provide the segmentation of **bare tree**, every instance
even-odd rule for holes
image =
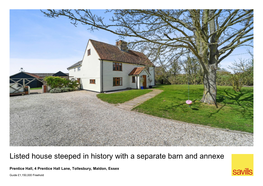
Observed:
[[[200,83],[200,79],[202,76],[201,69],[199,65],[198,64],[198,60],[194,57],[190,57],[190,55],[188,55],[186,59],[182,60],[180,60],[180,64],[182,68],[183,66],[184,73],[187,77],[187,79],[188,83],[192,84],[196,84]]]
[[[254,64],[253,53],[252,55],[251,51],[248,51],[251,57],[251,59],[246,59],[240,58],[239,61],[236,61],[231,64],[231,65],[227,67],[232,70],[237,77],[241,80],[242,78],[242,83],[245,85],[253,85],[253,74],[254,76],[253,69],[253,62]]]
[[[212,9],[199,10],[194,9],[188,10],[147,10],[136,9],[132,10],[127,9],[123,10],[107,10],[106,13],[112,14],[111,20],[104,20],[104,18],[94,14],[89,10],[82,9],[76,10],[63,10],[50,10],[42,11],[46,16],[54,18],[63,16],[69,18],[74,25],[81,23],[88,26],[89,30],[100,29],[105,30],[123,37],[131,37],[136,40],[130,44],[136,47],[140,46],[143,49],[148,51],[148,56],[155,56],[154,60],[162,58],[162,61],[169,58],[172,59],[179,53],[190,52],[197,58],[202,70],[204,79],[204,93],[201,101],[210,104],[216,104],[216,95],[217,91],[216,82],[216,73],[218,64],[232,53],[237,48],[244,45],[253,40],[253,10],[244,10],[236,9],[232,10]]]

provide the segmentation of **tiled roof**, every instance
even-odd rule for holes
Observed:
[[[122,51],[116,46],[101,42],[93,40],[90,39],[91,42],[98,54],[100,58],[100,59],[105,60],[120,62],[130,63],[135,64],[145,65],[154,66],[153,64],[143,53],[130,50],[127,51],[129,52]]]
[[[20,72],[11,76],[10,77],[10,78],[18,74],[24,73],[35,78],[42,79],[46,77],[47,76],[54,76],[52,75],[59,76],[67,76],[70,74],[68,73],[64,73],[60,71],[56,73],[34,73],[24,72]]]
[[[82,61],[83,60],[79,61],[76,63],[67,68],[68,69],[81,65],[82,65]]]
[[[138,75],[143,71],[145,67],[137,67],[133,69],[129,74],[129,76],[134,75]]]
[[[26,72],[23,72],[29,75],[39,79],[40,77],[41,79],[41,77],[35,74],[30,73]]]
[[[33,73],[36,75],[42,78],[46,77],[47,76],[51,76],[55,73]]]
[[[39,79],[40,78],[41,79],[47,76],[67,76],[70,74],[68,73],[64,73],[60,71],[56,73],[32,73],[24,72],[27,74],[34,77]]]

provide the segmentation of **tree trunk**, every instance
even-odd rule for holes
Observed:
[[[204,73],[204,93],[202,98],[201,101],[202,102],[209,104],[215,104],[217,108],[216,99],[217,92],[216,79],[216,66],[217,65],[213,64],[208,65],[206,72],[205,70]]]

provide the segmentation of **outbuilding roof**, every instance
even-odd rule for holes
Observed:
[[[20,74],[26,74],[35,78],[42,79],[47,76],[66,76],[70,75],[68,73],[64,73],[60,71],[56,73],[34,73],[24,72],[20,72],[9,77],[11,78]]]
[[[58,72],[52,75],[53,76],[67,76],[69,75],[60,71],[58,71]]]
[[[38,75],[27,72],[22,71],[20,72],[10,76],[10,78],[13,78],[19,76],[21,77],[21,74],[23,77],[23,74],[27,74],[25,75],[30,76],[34,78],[40,78]]]
[[[29,75],[39,79],[40,77],[38,75],[26,72],[23,72]]]

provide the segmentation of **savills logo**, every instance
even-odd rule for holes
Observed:
[[[253,176],[253,154],[232,154],[232,176]]]
[[[238,170],[235,169],[233,170],[232,175],[245,175],[243,176],[247,175],[245,176],[253,175],[253,170],[248,168],[243,169],[245,170],[237,169]]]

